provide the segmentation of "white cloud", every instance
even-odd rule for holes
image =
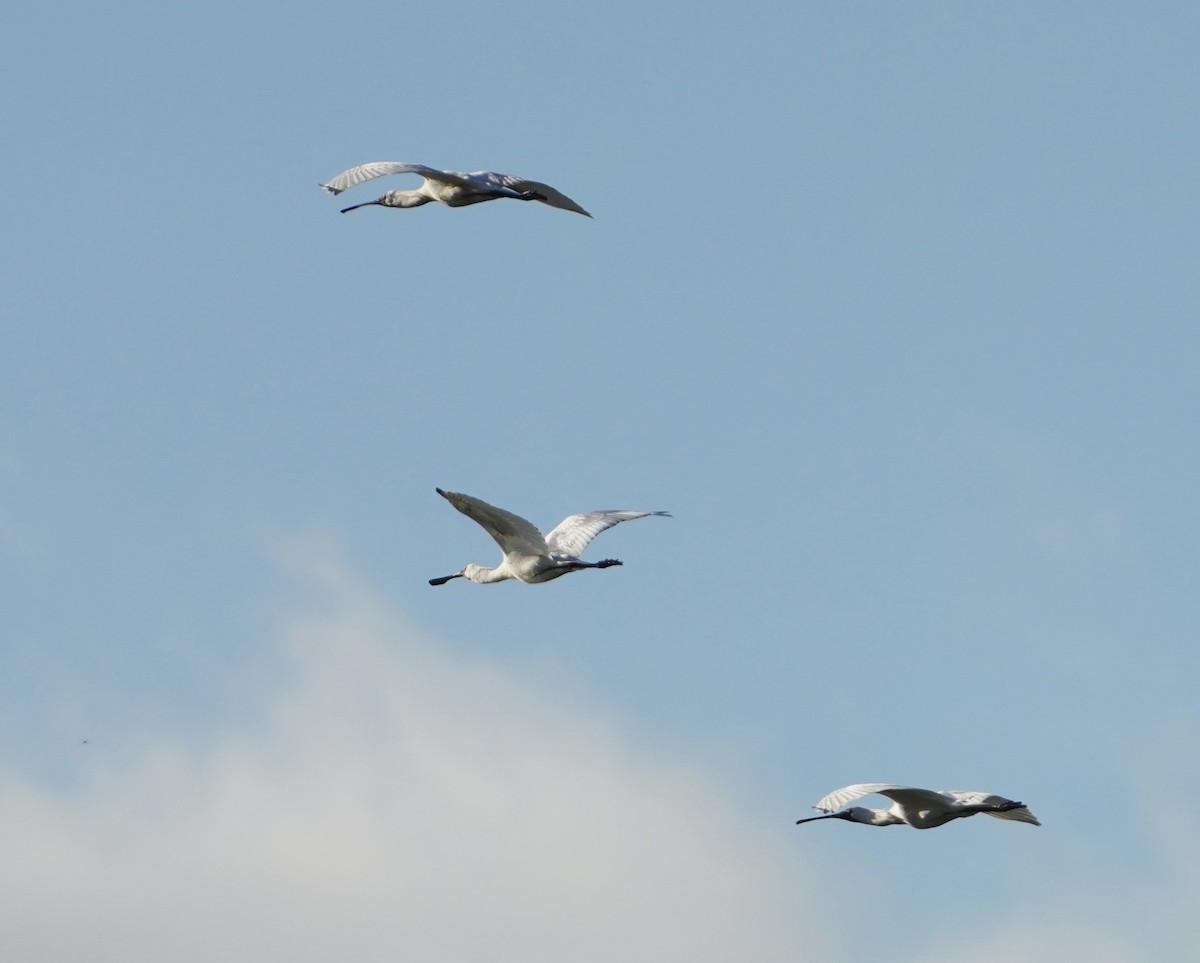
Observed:
[[[829,959],[838,957],[836,916],[815,892],[788,834],[753,812],[704,767],[639,746],[599,712],[496,667],[448,655],[409,630],[335,565],[310,560],[310,574],[334,600],[327,614],[295,620],[280,633],[292,675],[265,697],[259,720],[197,748],[162,733],[126,755],[94,746],[95,769],[81,789],[49,792],[9,773],[0,786],[0,956],[25,963],[241,961],[508,961],[562,963]]]
[[[82,784],[70,790],[39,787],[16,773],[0,774],[0,959],[34,963],[237,963],[371,961],[564,963],[859,960],[891,945],[891,956],[929,963],[1084,959],[1102,963],[1187,957],[1194,941],[1190,917],[1200,897],[1200,847],[1182,799],[1170,799],[1142,814],[1150,871],[1130,880],[1064,864],[1055,880],[1032,877],[1014,901],[966,920],[947,917],[916,941],[900,919],[871,911],[891,886],[912,884],[905,866],[881,856],[879,879],[854,866],[812,865],[778,813],[760,813],[704,762],[673,757],[621,728],[614,719],[543,681],[523,679],[502,667],[453,655],[415,633],[336,565],[317,558],[307,561],[307,576],[328,601],[321,614],[295,618],[278,633],[287,672],[261,699],[255,718],[196,743],[167,732],[140,737],[124,751],[102,743],[86,751],[93,767]],[[823,877],[837,877],[832,896],[819,883]]]

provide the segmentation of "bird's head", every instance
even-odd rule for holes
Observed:
[[[814,817],[797,820],[797,824],[825,819],[840,819],[852,822],[873,825],[878,825],[877,819],[878,811],[863,807],[851,807],[846,809]]]
[[[429,580],[431,585],[440,585],[457,578],[465,578],[478,584],[484,584],[498,580],[494,575],[495,570],[486,566],[475,563],[470,563],[457,573],[442,577]]]
[[[797,820],[797,824],[807,823],[809,822],[830,819],[838,819],[853,820],[853,809],[838,811],[839,812],[826,813],[822,815],[804,818]]]
[[[483,584],[491,580],[487,577],[494,571],[490,567],[475,563],[470,563],[463,568],[459,574],[462,577],[479,584]]]

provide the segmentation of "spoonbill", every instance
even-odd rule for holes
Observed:
[[[371,162],[347,170],[319,186],[331,194],[336,195],[365,181],[390,174],[411,173],[424,177],[423,183],[417,189],[389,191],[375,200],[343,208],[343,213],[365,206],[375,205],[398,208],[418,207],[433,201],[439,201],[453,208],[503,198],[542,202],[550,206],[591,216],[588,212],[573,200],[548,185],[516,176],[486,171],[467,173],[440,170],[422,165],[399,162]]]
[[[1040,822],[1023,803],[983,792],[954,790],[936,791],[890,784],[854,784],[835,791],[821,799],[813,808],[826,814],[797,820],[797,824],[826,819],[841,819],[874,826],[885,826],[905,824],[917,829],[937,828],[954,819],[982,813],[1002,819],[1013,820],[1040,826]],[[878,793],[894,801],[889,809],[875,809],[858,806],[838,810],[847,803],[864,796]]]
[[[624,564],[620,560],[608,559],[597,562],[585,562],[578,557],[598,534],[621,522],[653,515],[670,516],[667,512],[620,510],[594,511],[568,516],[545,536],[528,520],[473,497],[436,488],[437,493],[449,501],[456,509],[481,525],[499,545],[504,555],[500,564],[493,568],[473,563],[454,574],[429,580],[431,585],[441,585],[461,576],[481,585],[514,578],[532,584],[546,582],[571,572],[589,568],[601,569]]]

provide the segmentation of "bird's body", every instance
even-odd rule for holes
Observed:
[[[455,574],[430,580],[430,585],[440,585],[460,576],[482,585],[514,578],[532,584],[549,581],[565,574],[587,568],[605,568],[623,564],[614,558],[592,563],[583,561],[578,557],[595,536],[620,522],[653,515],[666,516],[666,512],[619,510],[598,511],[570,515],[545,536],[531,523],[523,518],[468,495],[443,491],[438,487],[437,492],[449,501],[455,508],[481,525],[497,543],[504,554],[501,563],[493,568],[471,563]]]
[[[797,824],[825,819],[840,819],[868,825],[883,826],[905,824],[917,829],[937,828],[954,819],[984,813],[998,818],[1040,825],[1037,819],[1023,803],[985,792],[952,790],[935,791],[897,785],[896,784],[853,784],[829,794],[813,807],[826,814],[797,820]],[[875,793],[886,796],[894,802],[888,809],[874,809],[858,806],[842,809],[850,801]]]
[[[331,194],[336,195],[365,181],[392,174],[409,173],[420,175],[424,179],[420,187],[410,190],[389,191],[377,199],[342,209],[342,214],[360,207],[374,205],[399,208],[412,208],[436,201],[451,207],[459,207],[502,198],[540,201],[548,205],[592,217],[589,213],[570,198],[546,184],[510,175],[487,171],[467,173],[434,169],[423,165],[398,162],[371,162],[347,170],[319,186]]]

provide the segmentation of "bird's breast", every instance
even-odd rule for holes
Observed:
[[[527,583],[534,584],[550,580],[564,574],[565,570],[558,568],[550,558],[542,556],[530,555],[508,555],[506,559],[507,566],[517,578]]]

